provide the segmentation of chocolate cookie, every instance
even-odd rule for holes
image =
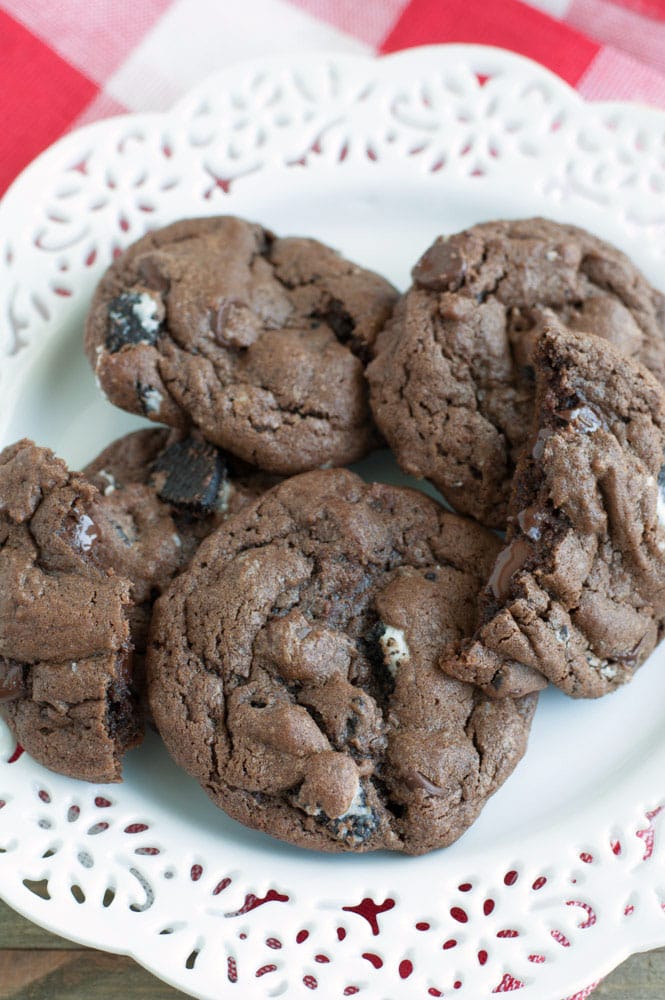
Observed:
[[[487,530],[445,511],[422,493],[381,484],[367,485],[351,472],[335,470],[301,475],[281,483],[206,539],[189,567],[156,603],[147,658],[150,701],[155,720],[174,759],[199,781],[213,800],[238,821],[296,844],[327,851],[368,851],[383,848],[420,853],[451,843],[469,826],[486,800],[507,777],[524,752],[536,698],[493,701],[471,686],[448,678],[435,665],[445,648],[473,632],[478,592],[501,545]]]
[[[96,560],[93,512],[97,491],[83,478],[68,471],[64,463],[47,450],[23,440],[0,453],[0,708],[17,739],[40,763],[73,777],[102,782],[120,780],[122,754],[142,740],[142,726],[132,688],[132,648],[129,629],[130,583]]]
[[[664,489],[665,393],[650,373],[596,337],[570,333],[559,327],[548,330],[539,343],[535,358],[537,396],[535,424],[515,476],[507,544],[496,561],[483,598],[481,624],[469,649],[460,661],[444,656],[442,668],[504,696],[542,685],[542,674],[573,697],[599,697],[629,680],[661,638],[665,621],[665,506]]]
[[[388,318],[398,295],[384,279],[349,262],[315,240],[295,238],[279,239],[258,225],[230,217],[184,220],[141,238],[111,265],[96,291],[86,325],[85,348],[103,390],[115,405],[176,427],[198,426],[204,437],[254,465],[274,473],[289,474],[326,464],[339,465],[360,459],[376,442],[363,375],[364,362],[371,356],[375,337]]]
[[[49,451],[24,440],[0,453],[0,648],[0,708],[19,742],[32,756],[55,771],[94,781],[119,781],[123,752],[141,741],[143,727],[140,703],[143,685],[141,657],[145,644],[153,601],[191,557],[201,540],[227,517],[255,499],[276,480],[231,459],[196,435],[156,429],[139,431],[112,443],[82,474],[72,473]]]
[[[607,243],[578,228],[541,219],[481,224],[447,239],[438,238],[413,269],[413,286],[398,304],[393,320],[377,340],[375,359],[367,368],[375,420],[406,472],[430,479],[455,508],[495,528],[504,528],[513,470],[530,427],[534,395],[533,349],[546,322],[556,317],[570,329],[599,335],[647,367],[665,386],[665,297],[650,286],[625,255]]]
[[[161,428],[136,431],[114,442],[83,470],[102,495],[97,504],[104,514],[98,517],[97,549],[100,559],[130,580],[132,588],[131,636],[136,650],[143,652],[154,599],[189,561],[202,540],[226,519],[254,500],[280,480],[252,468],[206,441],[195,431],[189,433]]]

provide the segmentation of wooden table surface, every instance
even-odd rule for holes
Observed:
[[[175,1000],[185,995],[160,982],[129,959],[86,949],[43,931],[16,914],[0,901],[0,1000],[127,1000]],[[593,1000],[665,1000],[665,948],[631,958],[611,974],[592,995]]]

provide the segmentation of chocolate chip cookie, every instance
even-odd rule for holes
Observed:
[[[156,429],[139,431],[111,444],[82,474],[73,473],[51,452],[24,440],[0,453],[0,709],[21,745],[38,760],[55,771],[94,781],[119,781],[122,753],[142,740],[142,656],[153,602],[191,557],[202,538],[233,513],[255,499],[277,480],[247,467],[194,434]]]
[[[452,843],[471,824],[487,799],[510,774],[525,749],[536,698],[492,700],[473,687],[445,676],[435,665],[445,649],[473,632],[478,591],[491,570],[501,542],[480,526],[449,513],[420,492],[375,483],[368,485],[347,470],[304,473],[277,486],[205,539],[190,566],[156,603],[147,658],[149,693],[154,718],[171,754],[227,813],[244,824],[301,846],[328,851],[401,850],[416,854]]]
[[[581,229],[541,219],[484,223],[446,239],[438,238],[413,269],[413,286],[401,300],[393,319],[377,340],[375,360],[367,368],[375,420],[406,472],[431,480],[455,508],[494,528],[505,528],[511,479],[531,422],[534,393],[533,350],[545,323],[555,316],[570,329],[598,335],[645,366],[665,385],[665,297],[651,286],[622,252]]]
[[[481,625],[462,660],[443,656],[443,668],[500,695],[511,695],[541,684],[542,675],[573,697],[599,697],[629,680],[662,637],[665,620],[665,392],[648,371],[599,338],[553,327],[541,338],[534,359],[537,386],[536,419],[515,476],[506,546],[494,564],[482,602]]]
[[[376,335],[388,318],[398,294],[384,279],[347,261],[327,247],[311,239],[278,238],[260,226],[230,216],[181,221],[143,237],[112,264],[97,288],[86,325],[85,348],[104,393],[117,406],[178,428],[197,426],[205,438],[248,462],[273,473],[290,474],[326,464],[340,465],[360,459],[376,442],[363,375],[364,362],[371,356]]]

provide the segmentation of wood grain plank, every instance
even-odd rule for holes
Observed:
[[[103,1000],[175,1000],[182,1000],[183,994],[158,981],[130,959],[89,950],[75,952],[59,951],[55,952],[45,951],[34,952],[5,950],[0,953],[0,1000]]]
[[[19,915],[4,903],[0,901],[0,949],[20,949],[77,950],[81,947],[43,930]]]
[[[39,986],[55,972],[64,965],[71,961],[71,953],[64,951],[42,951],[34,952],[3,950],[0,954],[0,999],[9,998],[19,995],[22,991],[29,990],[35,985]]]
[[[662,1000],[665,996],[665,947],[657,950],[631,957],[601,983],[592,996],[593,1000]]]

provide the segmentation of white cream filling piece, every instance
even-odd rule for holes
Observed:
[[[74,536],[76,544],[84,551],[88,552],[97,536],[96,532],[90,530],[94,528],[94,523],[88,515],[82,514],[79,517]]]
[[[142,328],[149,334],[156,332],[159,326],[159,320],[157,314],[157,304],[153,298],[147,293],[142,293],[137,300],[132,306],[132,310],[139,322]]]
[[[163,399],[162,394],[156,388],[148,388],[143,391],[141,396],[146,414],[147,413],[159,413]]]
[[[225,479],[218,492],[215,506],[218,511],[225,514],[228,510],[230,500],[234,490],[232,483],[229,479]]]
[[[104,495],[107,496],[113,493],[117,487],[117,483],[113,475],[108,472],[104,469],[99,471],[98,475],[106,481],[108,485],[103,490]]]
[[[399,666],[410,659],[410,651],[403,630],[398,629],[388,625],[379,640],[383,652],[384,660],[386,667],[392,676],[395,677]]]
[[[351,819],[359,817],[372,816],[372,809],[363,801],[364,797],[361,784],[359,783],[355,794],[347,811],[337,818],[339,820]]]

